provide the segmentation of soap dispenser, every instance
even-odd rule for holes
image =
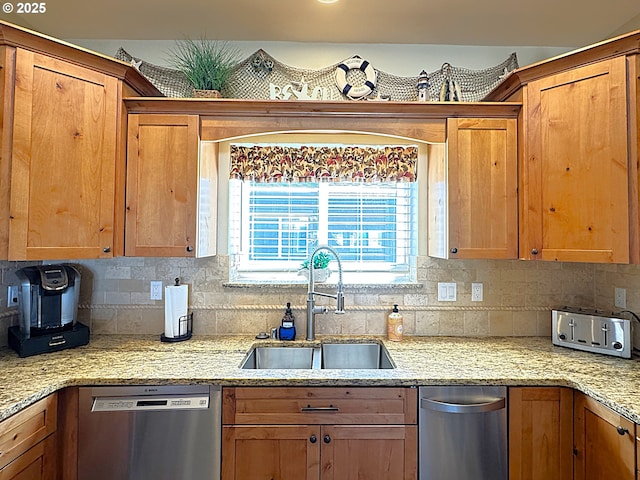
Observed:
[[[279,338],[282,340],[295,340],[296,331],[295,330],[295,320],[294,316],[290,307],[290,303],[287,303],[285,313],[282,319],[281,325],[279,328]]]
[[[393,341],[401,341],[403,337],[403,315],[399,312],[397,304],[394,304],[393,312],[389,314],[387,320],[387,336],[388,340]]]

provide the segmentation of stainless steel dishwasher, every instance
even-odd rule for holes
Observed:
[[[164,386],[84,387],[79,388],[78,480],[220,480],[221,447],[221,388],[217,386],[201,385],[187,386]]]
[[[508,480],[507,416],[506,411],[506,387],[465,386],[448,386],[446,387],[421,387],[419,391],[420,401],[419,424],[419,480]]]

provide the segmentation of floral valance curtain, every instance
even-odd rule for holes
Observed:
[[[415,181],[418,150],[417,146],[285,146],[277,145],[261,146],[257,145],[249,146],[231,144],[231,159],[230,178],[259,182],[338,181],[362,181],[366,182]]]

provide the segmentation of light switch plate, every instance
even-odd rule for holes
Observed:
[[[450,282],[438,282],[438,301],[449,301],[453,302],[456,301],[456,283]]]
[[[151,281],[150,284],[150,299],[153,300],[162,300],[162,289],[163,285],[162,281]]]

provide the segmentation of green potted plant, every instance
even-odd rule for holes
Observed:
[[[236,48],[230,47],[227,43],[202,38],[197,40],[189,39],[177,41],[174,49],[170,51],[172,65],[184,74],[194,88],[194,97],[216,98],[221,97],[220,92],[238,63],[240,54]]]
[[[328,267],[331,260],[331,256],[327,252],[321,251],[314,256],[313,265],[314,273],[313,271],[314,281],[323,282],[327,280],[331,273],[331,271]],[[301,265],[298,274],[305,276],[308,280],[309,274],[309,261],[307,258]]]

